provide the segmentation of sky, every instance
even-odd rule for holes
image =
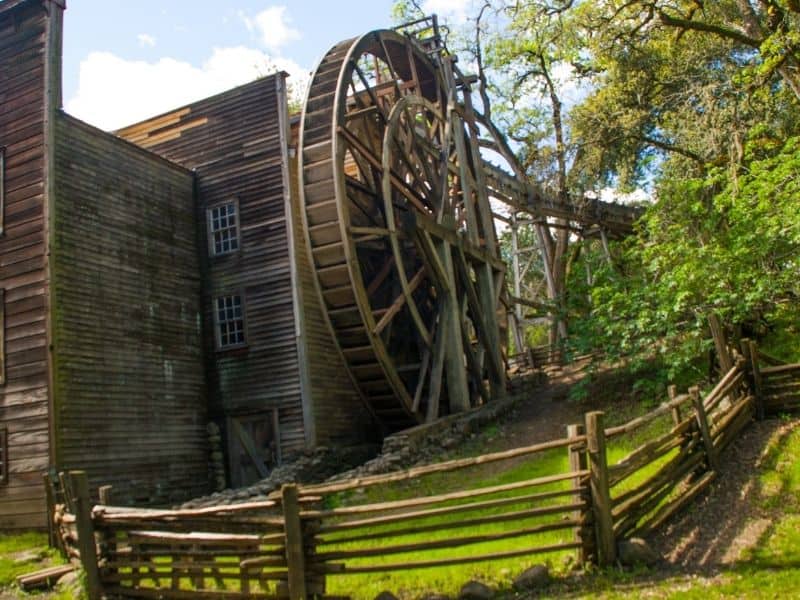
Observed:
[[[194,0],[68,0],[64,20],[63,95],[66,112],[103,129],[115,129],[170,110],[247,82],[278,69],[288,71],[291,81],[302,83],[324,53],[335,43],[373,30],[392,26],[391,13],[393,0],[296,0],[292,1],[244,0],[205,2]],[[429,12],[436,12],[444,19],[462,17],[469,0],[423,0],[422,5]]]

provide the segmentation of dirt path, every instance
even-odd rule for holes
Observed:
[[[570,399],[570,389],[590,375],[586,372],[587,361],[566,365],[563,369],[550,373],[545,383],[525,392],[519,392],[523,397],[511,412],[497,425],[502,434],[495,449],[499,450],[538,443],[565,437],[567,425],[584,423],[585,413],[595,410],[604,410],[609,423],[621,423],[641,409],[628,392],[625,378],[618,379],[611,369],[598,370],[592,376],[591,389],[605,388],[601,407],[597,394],[590,392],[584,400]]]
[[[770,448],[779,448],[783,439],[794,429],[800,426],[800,420],[786,420],[773,418],[751,424],[736,441],[723,454],[720,470],[714,484],[686,510],[682,512],[662,531],[650,540],[668,563],[681,570],[696,572],[712,572],[721,567],[728,566],[740,559],[745,550],[756,546],[770,530],[773,520],[772,511],[764,506],[764,491],[759,479],[760,468],[766,459]]]

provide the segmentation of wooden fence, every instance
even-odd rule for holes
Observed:
[[[704,397],[695,387],[680,395],[672,386],[667,403],[622,425],[607,427],[603,412],[588,412],[583,423],[568,426],[566,437],[536,445],[414,468],[409,470],[318,485],[288,485],[265,502],[190,510],[144,510],[101,505],[90,507],[85,475],[75,472],[62,478],[62,490],[55,490],[55,520],[67,550],[84,564],[91,600],[104,594],[146,598],[326,598],[327,579],[344,575],[442,567],[561,551],[577,551],[579,561],[606,565],[615,562],[618,541],[655,530],[702,491],[716,476],[724,450],[755,415],[797,406],[800,365],[762,365],[758,350],[746,340],[733,366]],[[561,451],[566,454],[564,471],[499,485],[469,486],[468,470],[505,461],[532,458]],[[424,477],[464,472],[463,486],[447,493],[415,495],[407,499],[376,502],[355,498],[371,498],[370,490],[401,481],[417,486]],[[640,445],[625,456],[611,459],[618,441],[642,440]]]
[[[97,505],[91,508],[85,472],[74,471],[62,475],[59,482],[50,482],[50,493],[54,499],[54,519],[64,551],[72,559],[78,558],[85,571],[88,595],[92,600],[107,596],[150,598],[192,598],[209,596],[217,598],[285,598],[288,571],[284,520],[277,502],[270,501],[188,510],[159,510]],[[259,560],[259,569],[250,569],[245,562]]]

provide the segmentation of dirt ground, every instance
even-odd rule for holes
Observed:
[[[769,510],[758,499],[761,491],[757,473],[771,443],[775,444],[800,425],[800,421],[772,418],[757,422],[753,422],[725,452],[716,480],[705,494],[694,501],[693,505],[679,514],[666,528],[650,540],[670,565],[689,571],[714,572],[717,568],[731,565],[741,558],[743,551],[756,546],[770,528],[773,521]]]

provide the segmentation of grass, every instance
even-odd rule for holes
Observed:
[[[371,598],[385,589],[390,589],[402,597],[414,597],[430,590],[453,594],[469,579],[476,578],[495,585],[502,585],[520,570],[545,559],[558,568],[564,563],[567,553],[559,552],[521,559],[513,558],[481,563],[408,571],[362,575],[344,575],[329,578],[328,588],[331,594],[351,594],[354,599]],[[444,493],[470,488],[495,486],[567,471],[566,451],[551,451],[539,455],[536,459],[523,461],[501,471],[491,467],[476,468],[461,472],[436,474],[414,481],[368,489],[362,494],[340,499],[341,504],[383,502]],[[423,556],[409,553],[347,561],[348,566],[440,559],[515,550],[572,541],[572,533],[569,529],[538,534],[534,539],[514,538],[471,545],[463,548],[426,551]],[[322,547],[320,551],[343,550],[365,545],[379,547],[385,544],[410,544],[458,536],[497,533],[553,521],[553,517],[536,517],[519,521],[490,523],[474,527],[467,531],[454,529],[405,535],[369,542],[330,545]],[[417,526],[439,524],[511,510],[520,510],[521,506],[516,505],[414,521]],[[536,492],[569,488],[566,481],[536,488]],[[358,533],[387,533],[393,528],[384,526],[365,528]],[[484,496],[478,500],[508,498],[520,493],[505,492]],[[559,498],[540,503],[545,504],[563,503],[569,499]]]
[[[455,596],[466,581],[477,579],[498,588],[508,587],[516,575],[534,564],[546,563],[554,574],[563,576],[570,572],[575,563],[576,555],[574,549],[527,556],[461,565],[385,573],[330,576],[328,580],[328,592],[334,594],[349,594],[356,600],[372,599],[383,590],[390,590],[402,598],[415,598],[432,591]],[[341,495],[331,501],[329,506],[363,505],[499,485],[569,472],[567,449],[555,449],[521,460],[517,459],[505,464],[486,465],[455,472],[434,474],[415,480],[363,489],[361,493]],[[573,541],[573,532],[570,528],[522,537],[470,545],[460,548],[426,551],[422,554],[409,553],[343,561],[349,566],[373,565],[469,556],[547,546]],[[376,526],[359,529],[358,534],[386,534],[386,539],[335,544],[338,535],[330,537],[331,542],[318,548],[320,552],[348,550],[366,546],[378,548],[384,545],[411,544],[467,535],[500,533],[559,521],[563,515],[550,515],[512,521],[483,524],[465,531],[461,529],[390,536],[393,526]],[[634,435],[617,438],[609,443],[608,456],[611,463],[621,459],[644,441],[669,428],[667,416]],[[492,451],[485,440],[497,437],[497,427],[491,426],[449,459]],[[415,521],[417,526],[448,522],[512,510],[520,510],[521,506],[507,506],[469,514],[462,513]],[[614,488],[614,493],[619,494],[638,485],[650,476],[672,456],[673,452],[632,476]],[[569,490],[570,481],[562,481],[535,488],[534,492],[562,490]],[[536,507],[572,502],[568,496],[537,502]],[[479,499],[510,498],[521,494],[517,491],[493,494]],[[626,414],[624,421],[635,415]]]
[[[46,534],[35,532],[28,532],[19,534],[0,534],[0,598],[13,597],[37,597],[24,594],[16,585],[16,577],[28,573],[50,566],[62,564],[65,562],[56,551],[48,547]],[[51,600],[77,600],[72,590],[66,590],[62,592],[48,594],[46,597]]]
[[[770,524],[750,548],[746,550],[737,562],[708,572],[688,572],[609,569],[583,575],[556,579],[549,588],[536,595],[537,598],[595,598],[612,600],[620,598],[662,598],[694,600],[709,600],[739,598],[757,599],[796,598],[800,592],[800,421],[793,421],[786,436],[773,438],[765,453],[759,470],[754,479],[757,490],[756,508],[770,519]],[[500,597],[522,600],[525,596],[508,594]]]

